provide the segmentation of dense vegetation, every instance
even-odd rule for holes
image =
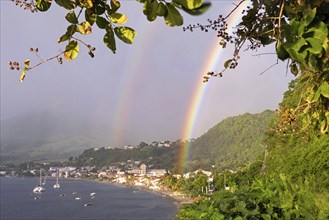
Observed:
[[[252,162],[261,154],[263,154],[265,149],[263,141],[266,130],[270,121],[274,115],[273,111],[268,110],[261,113],[255,114],[251,114],[247,113],[243,115],[227,118],[212,128],[206,133],[200,137],[192,144],[190,154],[190,168],[194,170],[200,167],[210,170],[211,165],[215,165],[216,170],[221,171],[228,169],[235,170],[239,167],[242,167]]]
[[[329,219],[329,135],[320,133],[315,130],[297,128],[295,123],[293,128],[282,129],[281,121],[278,114],[272,121],[264,141],[266,148],[266,156],[262,156],[247,168],[236,173],[225,172],[217,175],[214,181],[214,185],[217,190],[210,198],[201,200],[196,203],[182,207],[179,213],[178,219]],[[303,87],[304,81],[297,79],[290,84],[289,90],[285,93],[283,101],[280,105],[280,109],[291,108],[298,105],[300,92]],[[295,133],[288,129],[298,129],[299,132]]]
[[[92,148],[84,151],[81,155],[71,161],[71,165],[84,166],[95,166],[100,168],[106,166],[110,166],[114,164],[122,162],[126,163],[128,160],[135,161],[139,161],[148,165],[153,167],[151,168],[158,168],[170,170],[173,169],[176,163],[179,146],[178,142],[173,142],[170,147],[158,147],[146,144],[140,145],[132,149],[125,149],[119,148],[109,149],[101,148],[96,150]]]

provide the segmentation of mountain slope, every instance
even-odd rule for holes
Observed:
[[[190,154],[190,164],[193,169],[200,167],[211,167],[208,165],[216,165],[216,168],[220,170],[229,169],[235,169],[240,166],[242,166],[254,161],[256,157],[263,153],[264,151],[263,139],[269,123],[274,115],[273,111],[268,110],[257,114],[251,114],[247,113],[243,115],[227,118],[212,128],[206,133],[194,141],[191,147]]]
[[[36,113],[30,113],[17,117],[4,120],[1,121],[1,162],[16,162],[46,159],[66,159],[71,156],[75,156],[82,152],[85,149],[92,147],[98,147],[106,144],[106,132],[107,130],[105,126],[95,125],[92,121],[76,116],[69,115],[57,112],[40,112]],[[95,126],[99,127],[96,130]]]

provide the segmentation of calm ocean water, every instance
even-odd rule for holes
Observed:
[[[98,220],[113,219],[123,220],[130,219],[142,220],[155,219],[175,219],[177,211],[177,204],[172,200],[155,193],[112,185],[98,183],[89,181],[71,180],[60,180],[61,187],[58,190],[53,188],[55,180],[48,180],[45,185],[46,191],[38,194],[31,192],[38,181],[37,178],[16,178],[0,177],[1,193],[0,195],[1,199],[1,210],[0,219],[3,220],[51,220],[92,219]],[[91,192],[97,193],[94,199],[90,195]],[[89,203],[93,205],[84,206]]]

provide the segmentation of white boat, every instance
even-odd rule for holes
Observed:
[[[54,188],[60,188],[60,185],[58,181],[59,175],[59,173],[57,169],[56,176],[56,182],[53,187]]]
[[[40,175],[39,184],[38,185],[34,187],[33,192],[36,193],[40,193],[45,191],[45,188],[41,186],[42,184],[42,171],[40,168]]]

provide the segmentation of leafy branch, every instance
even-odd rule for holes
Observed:
[[[105,31],[103,39],[104,44],[114,53],[116,53],[116,38],[127,44],[132,44],[137,33],[134,29],[123,25],[128,21],[127,16],[119,11],[121,4],[118,0],[96,0],[98,1],[90,0],[13,0],[16,5],[26,10],[30,10],[32,13],[37,12],[46,12],[54,2],[63,9],[67,11],[65,18],[69,23],[67,30],[58,40],[58,43],[67,42],[65,49],[60,53],[45,60],[41,59],[36,51],[34,51],[41,61],[30,68],[30,58],[24,62],[24,67],[20,67],[17,61],[9,62],[10,69],[15,70],[23,69],[20,78],[21,83],[26,76],[26,72],[47,62],[56,59],[61,65],[63,62],[63,58],[68,61],[75,59],[78,55],[80,51],[79,42],[88,48],[88,53],[93,59],[95,48],[84,42],[75,35],[79,34],[84,35],[91,34],[94,26]],[[169,2],[161,0],[136,0],[144,5],[142,10],[148,21],[153,21],[158,17],[164,17],[165,23],[171,27],[183,25],[183,18],[177,9],[181,10],[192,15],[198,15],[207,11],[210,7],[210,3],[206,3],[202,0],[173,0]]]

